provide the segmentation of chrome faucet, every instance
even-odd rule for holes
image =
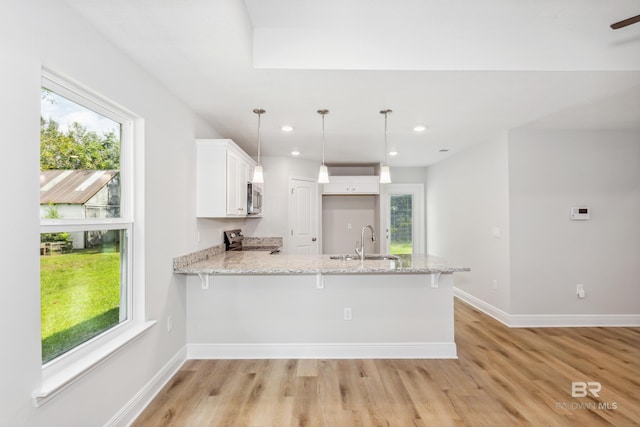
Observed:
[[[361,235],[360,248],[358,248],[356,244],[356,246],[355,250],[357,255],[359,256],[360,260],[364,260],[365,258],[365,249],[364,238],[365,230],[368,229],[371,231],[371,242],[375,242],[376,238],[375,237],[375,233],[373,228],[371,225],[367,224],[362,228]]]

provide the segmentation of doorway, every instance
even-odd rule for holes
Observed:
[[[318,212],[318,185],[316,181],[304,178],[289,178],[289,238],[288,253],[299,254],[319,254],[320,244],[318,237],[319,233]]]
[[[381,195],[380,199],[381,207],[381,228],[384,232],[384,239],[381,243],[386,253],[395,254],[421,254],[425,253],[424,243],[425,239],[424,232],[424,184],[388,184],[381,187]]]

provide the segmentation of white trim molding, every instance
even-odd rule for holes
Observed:
[[[622,314],[618,315],[608,314],[574,314],[572,315],[511,315],[510,327],[516,328],[535,327],[640,327],[640,315],[628,315]]]
[[[530,314],[520,315],[507,313],[460,289],[454,287],[454,296],[497,320],[507,326],[513,328],[565,327],[640,327],[640,314]]]
[[[457,359],[457,351],[455,342],[401,342],[397,343],[231,343],[211,344],[207,343],[197,344],[188,344],[188,359],[346,359],[372,359],[376,358],[401,359]]]
[[[497,308],[474,296],[454,286],[453,290],[454,296],[486,314],[507,326],[510,326],[510,315],[502,310]]]
[[[134,325],[118,334],[104,344],[98,347],[81,358],[74,360],[74,363],[69,363],[54,374],[43,380],[39,388],[32,393],[34,401],[34,405],[38,407],[44,404],[75,383],[111,358],[129,344],[135,341],[149,330],[152,326],[156,324],[156,321],[148,321],[141,325]]]
[[[187,359],[187,347],[185,346],[179,351],[159,370],[157,374],[138,391],[105,425],[105,427],[112,427],[127,426],[131,425],[162,389],[175,375]]]

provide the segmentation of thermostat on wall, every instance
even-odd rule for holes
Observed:
[[[571,220],[586,220],[590,219],[590,209],[587,207],[572,207],[571,210]]]

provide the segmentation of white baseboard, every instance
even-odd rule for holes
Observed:
[[[510,315],[502,310],[493,306],[478,298],[458,288],[454,287],[454,296],[458,298],[507,326],[510,326]]]
[[[515,328],[532,327],[640,327],[640,315],[602,315],[511,315],[511,319],[510,326]]]
[[[464,291],[454,287],[454,296],[492,317],[509,327],[515,328],[542,327],[640,327],[640,315],[617,315],[597,314],[593,315],[589,314],[556,314],[534,315],[516,315],[507,313]]]
[[[440,342],[434,343],[422,342],[410,343],[311,343],[307,344],[293,343],[264,343],[256,344],[252,343],[198,344],[188,344],[188,351],[187,358],[192,359],[329,359],[371,359],[376,358],[399,359],[415,358],[420,359],[457,359],[457,351],[455,342]]]
[[[172,357],[146,385],[131,398],[127,404],[116,413],[104,426],[107,427],[127,426],[131,425],[165,385],[177,372],[187,359],[187,347],[185,346]]]

